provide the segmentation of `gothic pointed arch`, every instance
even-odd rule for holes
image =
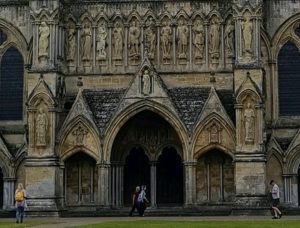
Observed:
[[[73,155],[78,152],[83,152],[94,158],[97,161],[99,161],[101,152],[100,139],[95,130],[91,125],[88,120],[83,117],[78,117],[71,122],[61,133],[61,139],[59,143],[58,150],[58,156],[60,157],[60,161],[64,161]]]
[[[2,169],[3,177],[13,177],[15,176],[15,172],[13,164],[14,160],[14,158],[10,152],[9,151],[1,135],[0,136],[0,168]]]
[[[104,156],[104,160],[109,161],[111,156],[110,151],[112,150],[112,146],[116,136],[120,129],[130,118],[139,113],[145,110],[148,110],[157,114],[166,120],[174,129],[178,135],[182,145],[184,157],[185,160],[188,157],[186,149],[187,143],[187,137],[184,125],[181,122],[174,112],[163,105],[154,101],[148,100],[139,101],[132,104],[121,111],[115,116],[109,124],[106,131],[103,146]]]

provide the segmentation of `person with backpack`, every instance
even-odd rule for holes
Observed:
[[[147,205],[147,203],[149,203],[148,199],[146,197],[146,185],[142,185],[144,186],[141,186],[141,190],[138,197],[139,208],[140,210],[139,212],[140,216],[144,216],[144,213],[146,209]]]
[[[24,188],[22,183],[19,183],[17,188],[15,192],[16,210],[16,223],[23,223],[24,213],[24,209],[26,205],[26,200],[25,202],[26,196],[26,192]]]

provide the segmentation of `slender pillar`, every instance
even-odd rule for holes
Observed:
[[[189,161],[191,162],[184,162],[185,181],[185,206],[188,207],[194,204],[195,201],[196,203],[196,168],[197,162],[193,161]]]
[[[151,207],[156,207],[156,180],[157,182],[156,177],[156,163],[157,165],[156,161],[154,161],[150,163],[150,174],[151,190]]]
[[[97,164],[98,170],[98,195],[99,205],[103,207],[105,207],[109,206],[109,175],[110,165],[104,162]]]

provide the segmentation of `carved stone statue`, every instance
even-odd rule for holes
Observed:
[[[162,55],[163,59],[170,59],[171,57],[170,53],[171,51],[172,30],[169,24],[165,21],[164,21],[162,25],[161,32],[161,37],[162,51]]]
[[[98,60],[102,60],[106,59],[107,54],[106,51],[105,47],[106,47],[107,30],[105,24],[103,23],[101,23],[98,28],[97,39],[97,58]]]
[[[82,60],[85,61],[90,61],[91,56],[92,42],[92,34],[91,29],[89,23],[85,23],[81,34],[81,46]]]
[[[117,21],[114,28],[112,32],[113,36],[113,45],[114,43],[113,50],[113,55],[115,60],[122,60],[123,58],[123,29],[120,24],[121,23]]]
[[[200,19],[197,19],[194,24],[194,25],[192,29],[194,35],[193,42],[193,43],[195,47],[195,58],[198,59],[198,58],[201,59],[203,58],[203,56],[205,41],[204,30],[203,25]]]
[[[211,127],[210,132],[210,143],[219,143],[219,130],[218,128],[215,124]]]
[[[156,29],[155,24],[152,17],[148,17],[150,18],[146,21],[146,26],[144,31],[145,35],[145,40],[147,44],[149,49],[148,50],[148,54],[150,59],[154,59],[155,54],[156,42]]]
[[[133,20],[129,29],[128,42],[129,54],[130,58],[137,59],[139,55],[139,45],[140,29],[141,28],[137,27],[136,22],[137,21]]]
[[[252,108],[250,103],[247,103],[247,106],[244,111],[244,115],[245,133],[245,139],[246,143],[252,143],[254,142],[254,138],[255,130],[254,132],[255,126],[255,114],[253,108]]]
[[[242,33],[243,49],[243,53],[246,55],[251,55],[252,53],[252,45],[253,29],[253,25],[250,19],[250,16],[245,16],[245,19],[242,24]]]
[[[71,133],[75,136],[75,145],[80,146],[84,145],[86,136],[88,132],[85,128],[80,125]]]
[[[209,39],[210,43],[209,47],[210,53],[212,58],[219,58],[219,54],[220,38],[220,27],[218,21],[216,17],[215,17],[211,20],[211,24],[209,32]]]
[[[235,29],[233,24],[232,23],[232,19],[228,19],[227,22],[225,29],[224,35],[225,43],[226,52],[227,56],[233,56],[234,52],[234,29]]]
[[[50,33],[49,28],[46,22],[42,21],[39,27],[39,39],[38,54],[39,58],[42,57],[48,58],[48,53],[49,39]]]
[[[66,57],[67,61],[73,61],[75,60],[75,56],[76,44],[75,28],[70,25],[67,31],[66,38]]]
[[[48,124],[48,119],[46,113],[42,110],[44,109],[40,108],[36,118],[36,145],[39,146],[46,146],[47,142],[46,143],[46,139]]]
[[[178,41],[178,57],[181,58],[187,58],[187,51],[188,39],[189,31],[188,27],[184,22],[183,20],[180,20],[177,29],[176,34]]]
[[[142,93],[146,95],[150,94],[151,92],[151,79],[149,73],[150,72],[146,69],[143,74],[142,77]]]

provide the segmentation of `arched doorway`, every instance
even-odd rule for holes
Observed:
[[[179,205],[183,204],[183,167],[181,158],[178,154],[175,148],[171,147],[166,147],[168,148],[164,148],[162,153],[159,157],[157,163],[157,169],[156,173],[157,183],[157,205],[159,206],[164,205],[168,205],[172,206]]]
[[[3,173],[1,167],[0,169],[0,211],[2,209],[3,205]]]
[[[234,198],[234,164],[232,158],[228,155],[218,150],[211,150],[206,153],[200,157],[197,162],[196,173],[196,185],[197,203],[210,202],[214,203],[217,202],[233,202]]]
[[[124,201],[125,205],[131,205],[132,203],[132,194],[134,191],[136,186],[147,185],[148,186],[148,191],[150,191],[150,172],[149,160],[147,156],[145,154],[142,148],[133,148],[130,152],[130,153],[126,158],[124,169]]]
[[[71,206],[89,205],[93,204],[98,200],[96,199],[97,193],[97,176],[96,161],[92,158],[83,152],[79,152],[67,159],[65,163],[65,193],[66,205]]]
[[[183,189],[182,164],[181,159],[174,148],[178,148],[181,152],[181,142],[174,128],[161,116],[151,111],[145,110],[130,118],[120,129],[113,144],[111,158],[111,202],[113,207],[120,207],[131,204],[132,199],[131,196],[136,186],[143,184],[147,184],[147,196],[151,201],[151,206],[155,207],[157,203],[157,194],[158,190],[157,185],[157,158],[162,149],[166,145],[174,145],[162,153],[159,171],[165,174],[162,180],[168,181],[166,169],[171,168],[175,171],[174,166],[180,169],[181,177],[178,181],[178,185]],[[182,191],[179,191],[179,196],[173,196],[167,185],[159,185],[160,191],[170,193],[172,200],[168,198],[161,200],[163,204],[169,204],[171,205],[183,203]],[[173,165],[168,162],[167,159],[174,163]],[[163,190],[164,186],[169,190]],[[165,152],[167,157],[165,160]],[[165,170],[163,166],[167,167]]]

